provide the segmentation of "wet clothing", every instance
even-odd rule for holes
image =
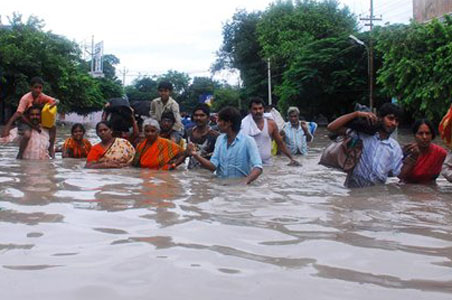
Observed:
[[[442,172],[441,174],[450,182],[452,182],[452,152],[449,152],[448,155],[447,155],[442,168]]]
[[[32,95],[32,92],[30,92],[26,94],[20,99],[17,111],[23,114],[24,112],[34,104],[37,104],[42,106],[47,103],[53,104],[57,103],[55,99],[43,93],[40,93],[38,97],[35,100]]]
[[[65,155],[65,157],[74,158],[86,158],[91,149],[92,145],[91,144],[87,139],[83,139],[81,143],[81,144],[76,141],[71,137],[66,139],[63,145],[62,150],[62,151]]]
[[[150,116],[159,122],[161,121],[161,117],[164,112],[172,112],[175,118],[175,122],[173,126],[173,130],[183,133],[184,127],[182,123],[179,109],[179,105],[173,98],[169,98],[166,104],[163,103],[160,97],[152,100],[150,107]]]
[[[389,176],[398,176],[401,171],[403,155],[400,147],[397,141],[389,137],[388,139],[380,139],[379,134],[371,135],[360,133],[359,136],[363,142],[363,150],[360,160],[357,164],[352,173],[348,178],[346,184],[347,187],[364,187],[379,184],[384,184]],[[352,135],[357,136],[356,132],[352,132]]]
[[[40,133],[36,130],[31,130],[31,136],[25,149],[22,155],[22,158],[28,160],[46,160],[50,159],[49,152],[49,130],[42,128]]]
[[[231,144],[229,146],[228,143],[227,134],[221,134],[217,139],[215,146],[214,152],[210,160],[216,166],[216,174],[218,177],[229,178],[244,177],[248,176],[253,168],[258,168],[262,169],[262,162],[256,143],[252,137],[239,133]]]
[[[426,154],[420,154],[417,159],[415,165],[407,176],[404,181],[411,183],[427,183],[433,181],[440,175],[442,166],[447,154],[447,151],[441,147],[432,143],[431,143],[428,150]]]
[[[293,127],[290,122],[286,122],[283,129],[284,135],[284,141],[288,149],[292,155],[300,154],[302,155],[306,155],[308,150],[307,145],[307,138],[305,133],[303,129],[299,123],[298,128]]]
[[[197,128],[195,127],[189,129],[187,133],[187,143],[193,143],[199,151],[201,156],[209,160],[212,155],[215,148],[215,144],[218,136],[220,136],[218,132],[209,128],[208,133],[200,138],[195,138],[193,135],[193,131]],[[190,169],[196,168],[202,165],[194,158],[190,156],[188,167]]]
[[[180,133],[181,132],[179,132],[172,130],[171,130],[169,134],[167,134],[160,132],[160,137],[171,140],[177,144],[181,147],[184,148],[185,144],[185,142]]]
[[[172,159],[184,150],[181,147],[172,141],[164,138],[158,137],[155,142],[151,144],[146,140],[138,144],[136,154],[133,161],[133,165],[136,167],[146,168],[158,170],[169,170],[170,168],[169,164]]]
[[[99,143],[93,146],[88,154],[87,158],[87,162],[93,162],[116,161],[122,163],[128,163],[132,161],[135,154],[135,150],[128,140],[120,138],[115,138],[115,140],[109,148],[107,149],[104,148],[101,143]]]

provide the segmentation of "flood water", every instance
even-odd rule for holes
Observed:
[[[273,166],[265,169],[263,175],[250,186],[237,185],[235,180],[217,180],[205,170],[160,172],[130,168],[118,170],[84,170],[84,161],[69,159],[44,162],[14,160],[18,148],[12,145],[0,148],[0,299],[110,299],[214,299],[218,300],[247,299],[452,299],[452,184],[440,177],[437,186],[400,185],[393,178],[384,186],[352,190],[343,187],[345,174],[317,165],[321,150],[327,143],[324,129],[320,129],[307,157],[302,159],[303,167],[286,167],[287,157],[277,157]],[[68,134],[66,129],[59,133],[60,141]],[[398,134],[402,140],[410,141],[408,134]],[[96,141],[93,129],[88,134]]]

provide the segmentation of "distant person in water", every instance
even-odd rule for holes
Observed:
[[[398,176],[402,170],[402,164],[403,154],[398,142],[390,137],[399,124],[399,120],[402,115],[402,110],[397,106],[390,103],[386,103],[379,108],[377,116],[371,112],[356,111],[339,117],[328,125],[328,130],[336,134],[345,134],[346,130],[345,125],[351,121],[358,118],[366,118],[370,124],[378,124],[378,131],[372,135],[354,131],[349,134],[355,137],[359,137],[363,142],[363,150],[359,161],[348,178],[345,185],[352,188],[371,186],[378,184],[384,184],[388,177]]]
[[[226,107],[221,110],[218,115],[218,125],[222,134],[218,137],[215,146],[214,152],[210,160],[201,156],[196,150],[195,144],[191,143],[187,147],[188,152],[206,168],[214,173],[215,170],[217,177],[228,178],[239,178],[243,177],[244,183],[248,184],[258,178],[262,172],[262,161],[256,143],[253,138],[240,133],[241,116],[239,111],[235,108],[231,107]]]
[[[308,151],[307,143],[312,141],[312,136],[308,127],[308,123],[304,121],[300,121],[300,110],[296,107],[289,107],[287,114],[289,121],[284,124],[283,130],[281,130],[281,135],[288,149],[292,155],[298,155],[296,154],[306,155]]]
[[[446,150],[432,142],[436,135],[433,125],[429,120],[422,119],[415,122],[412,129],[415,141],[403,147],[404,160],[403,161],[404,166],[403,171],[398,177],[403,181],[409,183],[430,183],[434,182],[441,172],[442,166],[447,154]]]
[[[88,154],[85,167],[97,169],[104,168],[122,168],[130,165],[135,154],[135,150],[128,140],[116,137],[113,137],[113,132],[110,124],[105,121],[101,121],[96,126],[96,132],[101,140],[101,142],[93,146]]]
[[[179,105],[171,96],[173,89],[173,85],[167,81],[163,81],[158,84],[158,92],[160,97],[152,100],[150,107],[150,117],[160,122],[162,116],[164,112],[172,112],[174,116],[175,120],[173,127],[173,129],[177,132],[182,136],[184,131],[184,127],[181,121],[181,117],[179,109]]]
[[[220,133],[212,129],[209,125],[210,109],[208,105],[204,104],[200,104],[193,110],[192,119],[196,125],[187,130],[187,143],[192,143],[195,145],[196,149],[202,157],[208,159],[212,156],[217,138]],[[202,166],[201,165],[198,160],[190,156],[188,167],[190,169]]]
[[[86,158],[92,147],[91,143],[86,139],[84,137],[86,131],[83,125],[79,123],[77,123],[72,126],[71,131],[71,137],[67,138],[64,143],[62,149],[62,158]]]
[[[32,129],[39,131],[42,129],[30,121],[24,113],[31,107],[35,105],[42,107],[48,103],[52,106],[56,106],[59,102],[58,100],[47,95],[42,92],[44,83],[43,79],[39,77],[33,77],[30,82],[30,92],[26,94],[20,99],[18,107],[16,111],[6,124],[4,128],[1,136],[4,137],[8,136],[14,121],[19,120],[19,133],[22,137],[20,141],[20,152],[23,153],[31,137]],[[54,148],[56,136],[56,126],[49,129],[49,153],[51,157],[55,157],[55,152]]]
[[[175,119],[174,115],[171,111],[167,111],[162,114],[161,119],[159,124],[160,126],[160,134],[159,132],[160,137],[165,138],[171,140],[177,144],[182,147],[184,146],[184,142],[180,133],[174,130]]]
[[[256,97],[251,99],[249,105],[249,114],[241,121],[241,133],[253,137],[258,147],[261,158],[264,164],[269,164],[271,161],[272,139],[275,141],[280,151],[286,155],[290,160],[289,165],[297,166],[301,164],[295,160],[287,149],[282,139],[277,125],[274,120],[264,117],[264,104],[262,100]]]

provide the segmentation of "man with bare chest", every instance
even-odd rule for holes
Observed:
[[[296,166],[301,164],[298,161],[294,160],[291,154],[287,149],[284,143],[274,120],[264,117],[264,102],[259,98],[253,98],[250,100],[249,109],[250,113],[242,121],[241,132],[254,138],[258,147],[261,158],[264,164],[271,164],[271,144],[272,138],[276,143],[280,151],[286,155],[290,160],[289,165],[293,165]]]

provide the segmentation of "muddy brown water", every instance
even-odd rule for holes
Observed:
[[[401,185],[393,178],[384,186],[352,190],[343,187],[345,174],[317,165],[321,150],[327,143],[324,129],[320,129],[307,157],[299,158],[304,167],[286,167],[287,158],[277,156],[273,166],[266,168],[262,176],[251,186],[238,185],[236,180],[219,180],[205,170],[161,172],[129,168],[118,170],[86,170],[83,161],[71,159],[47,161],[19,161],[14,159],[18,147],[11,145],[0,149],[0,299],[260,299],[452,299],[452,185],[441,177],[436,186]],[[398,138],[408,142],[412,137],[402,131]],[[60,141],[69,134],[65,128],[59,132]],[[87,134],[95,142],[95,135],[92,129]]]

